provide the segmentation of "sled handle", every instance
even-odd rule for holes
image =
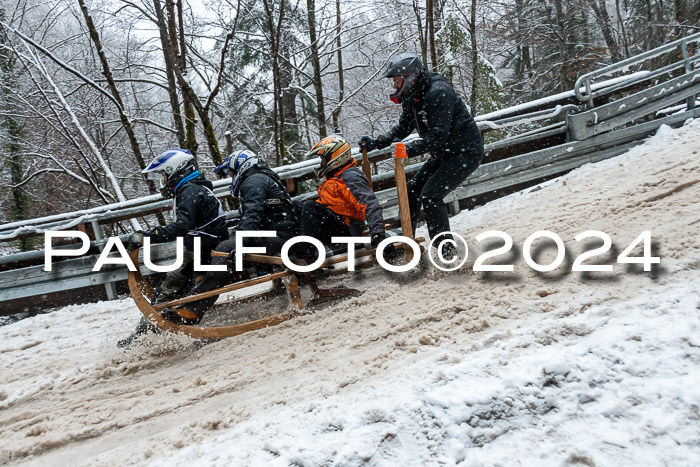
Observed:
[[[362,170],[368,181],[370,189],[373,189],[371,170],[370,163],[368,157],[366,146],[362,145]]]

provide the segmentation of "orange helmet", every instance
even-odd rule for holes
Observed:
[[[321,164],[320,169],[316,170],[316,176],[320,178],[334,172],[345,165],[352,160],[351,148],[349,142],[343,137],[339,135],[330,135],[319,142],[310,150],[305,154],[305,158],[316,156],[321,157]]]

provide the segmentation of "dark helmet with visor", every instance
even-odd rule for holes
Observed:
[[[413,53],[404,53],[392,57],[387,63],[377,79],[400,77],[402,78],[402,83],[400,88],[390,95],[390,99],[395,103],[400,103],[404,100],[410,98],[414,90],[416,83],[424,70],[422,62],[417,54]]]
[[[232,177],[232,183],[230,188],[233,198],[238,197],[243,174],[250,169],[261,163],[257,155],[253,151],[247,150],[240,150],[234,152],[230,155],[218,166],[213,170],[220,178],[224,178],[228,176]]]

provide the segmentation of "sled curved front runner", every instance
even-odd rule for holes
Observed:
[[[206,327],[191,325],[182,325],[176,324],[163,318],[159,312],[165,306],[173,306],[204,298],[205,293],[155,306],[149,303],[153,293],[152,289],[144,279],[141,273],[138,260],[138,250],[134,250],[129,254],[136,270],[128,272],[128,283],[130,292],[137,306],[146,318],[161,329],[169,332],[186,335],[193,338],[217,339],[235,336],[243,333],[276,325],[291,319],[296,315],[292,312],[287,312],[241,324],[228,326]],[[298,281],[295,275],[287,270],[260,277],[239,282],[207,293],[211,296],[278,279],[286,279],[286,285],[294,302],[301,303],[298,286]]]

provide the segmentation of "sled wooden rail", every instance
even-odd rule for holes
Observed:
[[[153,306],[156,311],[160,311],[166,308],[171,308],[181,306],[190,303],[237,290],[293,275],[300,274],[290,270],[273,273],[263,276],[246,280],[217,289],[166,302]],[[264,264],[276,265],[285,267],[281,257],[256,254],[246,254],[243,261]],[[348,254],[336,255],[325,260],[317,269],[322,269],[332,265],[348,261]],[[376,249],[362,251],[355,251],[355,259],[376,255]],[[213,251],[211,256],[226,257],[230,256],[226,253]],[[404,243],[394,243],[394,248],[403,248]],[[423,243],[426,239],[422,237],[414,240],[418,243]]]
[[[216,339],[236,336],[248,332],[277,325],[296,317],[296,312],[285,312],[269,317],[235,325],[212,327],[180,325],[164,319],[159,312],[166,308],[173,308],[197,301],[279,279],[283,281],[291,302],[299,312],[305,308],[299,288],[298,274],[304,274],[315,296],[324,292],[331,296],[335,293],[339,293],[338,298],[358,295],[354,289],[319,289],[315,282],[308,273],[299,273],[286,269],[259,277],[243,280],[220,288],[155,305],[150,303],[153,292],[142,276],[138,262],[138,249],[129,254],[137,269],[129,272],[128,279],[129,289],[137,306],[148,319],[160,328],[166,331],[185,335],[194,338]],[[244,261],[284,266],[281,258],[273,256],[254,254],[246,254]],[[319,268],[348,261],[348,254],[334,256],[325,260]],[[376,249],[355,252],[355,259],[376,255]],[[228,253],[214,252],[213,256],[228,257]],[[423,243],[425,238],[416,238],[415,242]],[[404,243],[395,243],[394,247],[404,247]]]
[[[160,328],[166,331],[178,334],[182,334],[194,338],[217,339],[239,335],[243,333],[276,325],[293,318],[295,314],[291,312],[285,312],[269,317],[237,325],[217,327],[188,326],[176,324],[165,319],[151,305],[149,300],[153,292],[142,276],[139,268],[133,272],[129,272],[128,283],[131,294],[137,306],[148,319]],[[133,250],[130,255],[134,264],[138,264],[138,250]],[[294,283],[290,280],[289,288],[298,290],[298,284],[292,275]],[[278,277],[287,277],[281,275]]]
[[[257,263],[284,266],[284,263],[281,257],[277,256],[264,255],[260,254],[244,254],[244,261],[248,261]],[[343,257],[336,255],[325,260],[318,268],[322,268],[347,261],[347,256]],[[374,255],[375,253],[375,249],[368,249],[370,250],[359,251],[355,250],[355,258],[359,258]],[[212,251],[211,256],[226,258],[228,258],[229,254],[225,252]],[[396,248],[403,248],[404,243],[395,242],[391,244]],[[413,240],[415,240],[418,244],[425,242],[425,237],[420,237]]]

